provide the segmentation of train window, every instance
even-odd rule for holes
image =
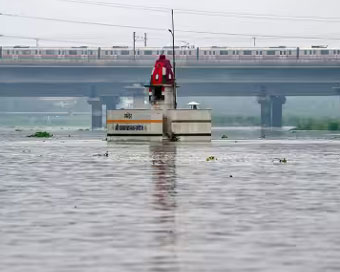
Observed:
[[[110,50],[111,56],[115,53],[111,50],[111,52]]]
[[[121,55],[129,55],[129,51],[127,50],[122,50],[121,53]]]
[[[53,50],[46,50],[45,54],[48,55],[54,55],[55,53],[55,51]]]
[[[212,55],[212,51],[209,51],[209,55]]]
[[[189,51],[189,55],[193,54],[191,53],[193,52]]]
[[[334,55],[336,54],[336,50],[333,51]]]
[[[246,51],[243,51],[243,55],[248,55],[246,56],[252,55],[252,51],[248,50],[244,50]]]
[[[273,50],[269,50],[271,51],[267,51],[267,55],[272,55],[270,56],[275,55],[275,51]]]
[[[289,55],[292,55],[292,51],[290,50],[288,51]]]
[[[207,51],[204,51],[204,55],[207,55]]]
[[[340,50],[337,50],[337,54],[340,55]]]
[[[172,55],[173,52],[169,50],[168,52],[167,50],[167,55]]]
[[[23,50],[22,53],[22,55],[30,55],[31,53],[31,51],[29,50]]]
[[[260,55],[262,55],[262,51],[260,51]]]
[[[157,50],[157,55],[159,55],[159,50]]]
[[[105,55],[108,55],[109,53],[109,51],[105,51]]]
[[[144,55],[152,55],[152,51],[150,50],[146,50],[145,52],[144,50]]]
[[[68,54],[69,52],[69,55],[77,55],[77,51],[75,50],[69,50]]]
[[[215,53],[217,52],[213,51],[213,55],[217,54]]]
[[[321,50],[321,55],[329,55],[329,50]]]
[[[183,55],[186,55],[186,51],[183,51]]]
[[[220,53],[220,55],[228,55],[228,50],[221,50]]]
[[[307,50],[304,50],[304,55],[307,55]]]
[[[10,53],[10,50],[7,50],[7,55],[11,54]]]

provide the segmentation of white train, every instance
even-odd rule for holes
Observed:
[[[340,59],[340,48],[329,48],[322,46],[313,46],[309,48],[291,47],[246,48],[219,47],[214,46],[212,47],[175,47],[175,53],[177,60],[204,61],[218,61],[257,60],[316,60],[323,61]],[[137,48],[134,50],[128,47],[89,47],[47,48],[41,47],[37,48],[33,47],[13,46],[15,47],[0,47],[0,62],[3,60],[70,60],[70,62],[77,60],[135,60],[153,60],[161,54],[165,54],[167,57],[171,58],[173,52],[171,47],[155,48]]]

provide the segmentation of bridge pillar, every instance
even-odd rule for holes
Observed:
[[[106,110],[115,110],[120,101],[120,98],[117,96],[105,96],[101,97],[101,99],[102,103],[106,105]]]
[[[107,114],[107,110],[115,110],[120,101],[120,97],[116,96],[103,96],[102,98],[101,96],[102,105],[103,103],[106,107],[106,111],[103,113],[105,114],[104,117],[105,123],[104,127],[106,127]]]
[[[96,98],[90,98],[89,97],[88,102],[92,107],[92,123],[91,121],[92,126],[92,130],[101,129],[102,127],[102,102],[100,98],[98,97],[94,97]]]
[[[146,108],[145,103],[144,103],[146,95],[145,88],[142,83],[135,83],[131,85],[125,87],[125,94],[133,97],[133,108],[136,109],[141,109]]]
[[[271,100],[269,96],[259,96],[257,99],[258,102],[261,106],[261,126],[264,127],[271,127]]]
[[[146,108],[145,103],[145,95],[141,94],[135,94],[133,97],[133,108],[136,109],[141,109]]]
[[[271,107],[272,113],[271,127],[282,127],[282,109],[283,103],[284,105],[286,101],[286,97],[282,96],[271,96],[272,108]]]

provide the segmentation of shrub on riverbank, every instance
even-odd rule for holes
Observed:
[[[31,135],[27,136],[28,137],[44,138],[49,138],[53,136],[53,135],[48,132],[44,131],[39,131]]]
[[[319,120],[311,119],[308,119],[304,120],[300,120],[294,129],[295,130],[323,130],[336,131],[340,130],[340,122],[339,120],[331,119]]]

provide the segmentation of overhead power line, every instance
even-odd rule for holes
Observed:
[[[0,37],[9,38],[19,39],[30,40],[36,40],[45,41],[58,42],[75,43],[83,44],[98,45],[100,45],[97,43],[90,43],[82,41],[67,40],[59,39],[54,39],[39,37],[27,36],[9,35],[4,34],[0,34]]]
[[[77,3],[91,5],[108,7],[117,8],[130,9],[151,11],[156,12],[169,13],[172,9],[178,14],[196,15],[203,16],[224,17],[243,18],[265,20],[279,20],[302,21],[327,22],[340,22],[340,17],[331,17],[309,16],[289,16],[274,14],[262,14],[250,13],[230,12],[212,11],[192,9],[181,9],[152,6],[137,5],[133,5],[125,4],[114,2],[90,1],[84,0],[56,0],[63,2]]]
[[[40,20],[57,22],[66,23],[80,24],[107,27],[111,27],[133,29],[140,29],[161,32],[167,32],[167,27],[162,28],[143,26],[126,25],[106,23],[97,22],[81,21],[72,20],[47,17],[31,16],[6,13],[0,13],[0,16],[3,16],[15,18],[20,18]],[[300,39],[307,40],[322,40],[322,41],[326,40],[339,41],[340,37],[312,36],[301,36],[279,35],[264,34],[248,33],[239,33],[217,32],[206,31],[194,30],[178,29],[175,31],[183,33],[200,34],[219,35],[224,36],[245,37],[254,38],[252,37],[263,38],[270,38],[291,39],[302,40]]]
[[[30,19],[41,20],[58,22],[67,23],[81,24],[92,25],[102,26],[109,27],[128,28],[133,29],[142,29],[159,31],[163,31],[167,28],[161,29],[162,28],[147,27],[135,26],[127,25],[113,24],[96,22],[80,21],[71,20],[67,19],[63,19],[47,17],[32,16],[4,13],[0,13],[0,16],[13,17]]]

